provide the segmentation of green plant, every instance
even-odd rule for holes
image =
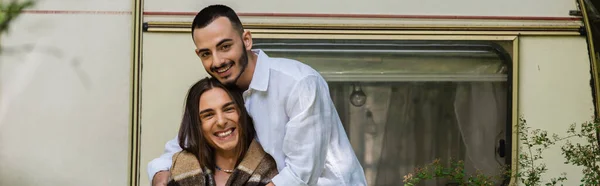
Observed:
[[[597,119],[595,121],[582,123],[578,132],[576,124],[572,124],[567,131],[568,137],[565,139],[576,137],[588,142],[584,144],[578,143],[573,144],[573,141],[567,140],[566,144],[561,147],[562,153],[566,159],[565,163],[583,167],[583,176],[580,180],[582,184],[580,185],[600,185],[600,149],[598,136],[598,132],[600,129],[600,124]]]
[[[543,131],[538,129],[529,132],[531,128],[528,126],[526,120],[521,116],[518,121],[519,137],[520,140],[523,144],[519,148],[519,154],[518,163],[519,171],[512,175],[513,177],[517,179],[526,186],[537,186],[543,184],[542,175],[546,173],[548,169],[544,163],[539,163],[536,161],[543,159],[543,151],[549,148],[557,142],[566,139],[562,138],[555,134],[552,139],[548,137],[547,131]],[[553,178],[544,185],[556,185],[567,180],[566,173],[562,173],[560,177],[556,178]]]
[[[554,145],[558,142],[565,141],[565,144],[561,148],[562,154],[566,161],[563,163],[578,166],[583,168],[582,172],[583,176],[580,180],[581,184],[580,185],[600,185],[600,149],[598,135],[598,131],[600,131],[600,122],[596,120],[582,123],[577,131],[577,124],[571,124],[568,129],[564,137],[553,133],[552,138],[549,138],[547,132],[538,129],[534,131],[531,143],[542,146],[545,150],[550,146]],[[564,173],[560,178],[552,179],[552,183],[560,182],[566,180],[566,176]],[[529,180],[540,179],[535,177],[535,173],[533,176],[526,175]],[[535,159],[541,159],[541,157],[532,157]],[[577,140],[579,142],[575,143],[571,140]],[[526,123],[524,119],[522,123]],[[586,142],[582,144],[581,142]]]
[[[3,2],[5,1],[0,0],[0,35],[4,34],[2,33],[7,33],[9,29],[11,24],[23,11],[25,9],[33,6],[34,4],[33,0],[20,1],[18,0],[12,0],[8,3]],[[0,41],[0,53],[2,53],[2,45]]]
[[[23,10],[30,7],[34,5],[34,3],[32,0],[20,1],[16,0],[12,0],[8,3],[5,3],[1,1],[0,2],[0,34],[8,31],[11,22],[21,14]]]
[[[417,168],[415,172],[409,174],[404,177],[404,181],[405,185],[412,186],[417,184],[422,181],[440,178],[450,179],[450,183],[456,183],[456,185],[475,185],[479,186],[488,185],[493,185],[495,181],[505,178],[511,177],[526,186],[538,186],[543,184],[547,186],[560,184],[566,180],[566,173],[562,173],[560,177],[551,179],[544,183],[542,177],[548,170],[545,164],[538,161],[543,159],[542,155],[544,151],[554,145],[558,142],[575,136],[577,135],[571,135],[564,137],[560,137],[554,133],[552,138],[548,138],[548,133],[539,129],[531,130],[524,118],[520,117],[517,123],[519,138],[522,143],[519,147],[518,171],[512,172],[510,168],[504,167],[499,175],[486,175],[479,172],[473,175],[466,175],[463,162],[459,160],[451,163],[450,166],[444,166],[437,160],[421,168]],[[590,131],[589,127],[584,131]],[[567,153],[573,156],[574,153]],[[571,148],[576,148],[579,146],[574,146]],[[581,162],[588,162],[586,161],[578,161]]]
[[[472,175],[465,174],[464,165],[463,161],[461,160],[454,161],[452,160],[449,161],[450,166],[445,166],[441,164],[439,159],[434,160],[436,161],[422,167],[417,168],[414,172],[404,176],[404,181],[405,185],[410,186],[414,186],[422,181],[442,178],[443,179],[447,179],[450,185],[464,186],[468,185],[487,186],[493,186],[495,181],[501,180],[501,175],[488,176],[479,172]]]

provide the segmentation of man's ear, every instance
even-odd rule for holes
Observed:
[[[242,38],[244,45],[245,50],[251,50],[252,48],[252,37],[250,31],[246,30],[245,29],[242,35]]]

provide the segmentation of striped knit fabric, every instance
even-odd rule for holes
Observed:
[[[274,159],[269,154],[265,153],[260,144],[254,140],[253,140],[246,154],[241,162],[230,176],[226,184],[228,186],[236,186],[240,185],[249,186],[263,186],[270,182],[273,177],[278,174],[277,167]],[[201,169],[198,161],[194,155],[184,151],[176,153],[173,157],[173,162],[171,170],[171,177],[168,186],[215,186],[214,176],[211,170],[205,167]]]

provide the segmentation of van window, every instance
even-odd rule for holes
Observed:
[[[298,60],[311,66],[320,72],[328,82],[331,96],[354,150],[364,169],[369,185],[399,185],[404,180],[403,176],[438,159],[448,165],[447,160],[464,160],[466,173],[471,174],[477,171],[490,175],[501,174],[501,168],[510,165],[511,123],[511,57],[501,43],[484,41],[425,41],[357,40],[285,39],[254,39],[254,48],[263,49],[270,57],[284,57]],[[444,180],[435,180],[424,184],[444,185],[448,183]]]

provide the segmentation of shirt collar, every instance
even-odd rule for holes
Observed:
[[[252,79],[249,88],[252,89],[260,91],[266,91],[268,87],[269,79],[269,73],[270,69],[269,62],[269,56],[259,49],[254,49],[251,51],[255,53],[258,55]]]

